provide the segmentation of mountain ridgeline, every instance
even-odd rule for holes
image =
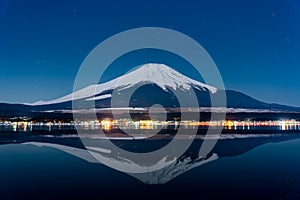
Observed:
[[[227,110],[222,111],[225,112],[230,108],[233,113],[245,113],[249,112],[254,113],[278,113],[287,113],[295,115],[300,112],[300,108],[276,104],[271,104],[259,101],[249,96],[239,92],[231,90],[221,90],[212,86],[199,82],[188,77],[163,64],[146,64],[137,69],[115,79],[98,85],[92,85],[57,99],[50,101],[41,101],[31,104],[16,104],[0,103],[0,117],[14,117],[42,115],[42,113],[49,115],[70,114],[72,110],[72,100],[77,102],[78,107],[76,109],[88,110],[93,108],[86,106],[86,102],[95,102],[95,107],[100,109],[102,108],[121,107],[144,108],[148,108],[155,104],[159,104],[170,110],[178,108],[181,106],[176,96],[178,94],[187,98],[185,107],[193,106],[195,104],[187,105],[193,91],[196,94],[200,108],[206,108],[211,107],[211,98],[217,98],[225,92],[227,100]],[[124,98],[131,92],[134,87],[136,89],[129,98],[129,105],[124,105]],[[111,105],[112,94],[114,96],[114,104]]]

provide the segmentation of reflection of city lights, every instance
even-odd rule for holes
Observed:
[[[53,122],[47,122],[19,121],[15,122],[5,121],[0,122],[0,130],[25,131],[31,131],[35,129],[43,130],[47,129],[48,131],[57,130],[61,130],[71,128],[75,126],[81,128],[88,130],[91,129],[101,129],[109,130],[121,128],[122,129],[137,129],[135,130],[144,129],[176,129],[180,126],[184,127],[187,129],[193,129],[199,127],[212,127],[221,128],[225,127],[231,130],[250,130],[255,127],[267,128],[269,127],[284,131],[289,130],[300,130],[300,121],[292,120],[293,119],[279,120],[254,121],[249,120],[241,121],[232,120],[218,121],[165,121],[141,120],[133,121],[129,119],[114,120],[110,119],[104,119],[101,121],[97,121],[63,122],[59,121]]]
[[[105,130],[110,130],[111,128],[111,121],[107,120],[102,120],[101,123],[102,128]]]
[[[17,128],[18,124],[19,123],[15,122],[11,125],[13,126],[13,131],[17,131]]]
[[[89,123],[88,122],[84,122],[84,129],[88,129],[89,127]]]
[[[286,126],[285,121],[280,121],[280,123],[279,123],[281,126],[281,130],[285,130],[286,128]]]
[[[20,124],[23,131],[26,132],[27,130],[27,124],[29,123],[25,122],[21,122]]]

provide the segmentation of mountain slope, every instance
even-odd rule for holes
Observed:
[[[31,104],[0,104],[0,115],[8,114],[15,115],[23,115],[27,113],[34,112],[72,110],[72,99],[82,104],[81,109],[92,109],[84,106],[86,101],[95,101],[96,108],[111,108],[111,99],[113,90],[118,101],[114,106],[119,107],[124,107],[122,98],[134,87],[138,89],[131,95],[129,107],[149,107],[155,104],[159,104],[169,108],[176,108],[180,107],[178,100],[173,92],[179,93],[185,96],[187,99],[190,98],[191,91],[195,91],[200,107],[211,107],[210,95],[217,97],[224,92],[224,91],[197,81],[185,76],[165,65],[161,64],[146,64],[124,75],[110,81],[96,85],[92,85],[57,99],[49,101],[41,101]],[[296,112],[300,112],[300,108],[275,104],[270,104],[262,102],[242,93],[236,91],[226,90],[227,100],[227,107],[235,109],[246,109],[256,109],[268,111]]]
[[[43,105],[59,103],[68,101],[81,99],[88,98],[87,100],[96,100],[92,97],[98,96],[98,100],[111,97],[106,92],[116,89],[119,91],[121,91],[131,87],[145,84],[150,83],[148,84],[154,83],[166,92],[168,89],[188,91],[192,88],[196,89],[200,91],[205,91],[213,93],[217,92],[217,88],[202,83],[187,77],[183,75],[169,67],[163,64],[157,64],[149,63],[151,64],[146,64],[133,71],[130,72],[122,76],[107,82],[97,85],[92,85],[70,94],[55,100],[49,101],[39,101],[29,105]],[[98,95],[103,94],[105,95]]]

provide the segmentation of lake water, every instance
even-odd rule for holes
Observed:
[[[300,199],[300,135],[296,134],[281,135],[273,134],[235,138],[231,137],[225,137],[218,141],[209,158],[204,162],[197,157],[197,151],[201,145],[202,140],[195,140],[192,146],[176,164],[166,169],[150,173],[138,174],[127,174],[113,169],[93,161],[93,158],[80,157],[85,151],[81,149],[80,140],[75,137],[67,137],[33,136],[28,139],[1,139],[0,152],[0,200],[10,199],[41,198],[47,199],[80,198],[94,198],[101,199],[105,197],[134,198],[144,198],[179,197],[183,198],[194,197],[198,199]],[[164,139],[146,141],[132,141],[116,140],[115,143],[125,149],[134,150],[141,148],[149,148],[162,146],[170,141]]]

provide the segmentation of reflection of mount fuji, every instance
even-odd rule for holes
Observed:
[[[187,172],[192,169],[208,163],[212,163],[219,158],[231,156],[236,156],[247,152],[258,146],[272,142],[279,142],[298,138],[299,136],[289,135],[291,136],[268,136],[245,138],[239,138],[231,139],[221,138],[210,154],[203,158],[198,155],[203,140],[195,140],[188,150],[174,162],[166,167],[159,170],[150,170],[159,167],[159,165],[166,164],[167,161],[163,159],[151,166],[147,166],[150,172],[146,173],[128,174],[147,184],[164,184]],[[78,138],[55,138],[57,137],[48,138],[36,136],[36,137],[29,139],[17,140],[18,142],[42,147],[49,147],[57,149],[92,163],[99,163],[87,150],[85,150]],[[98,154],[111,161],[118,162],[123,165],[124,164],[133,167],[146,167],[144,166],[140,166],[136,163],[121,156],[116,152],[114,152],[101,145],[101,139],[89,139],[101,146],[100,148],[95,148],[91,147],[90,149],[96,150]],[[154,145],[159,145],[169,142],[165,140],[148,140],[132,141],[128,140],[124,141],[119,140],[116,144],[126,148],[127,147],[131,148],[133,146],[144,149]]]
[[[224,91],[189,78],[167,66],[162,64],[146,64],[124,75],[110,81],[97,85],[92,85],[60,98],[50,101],[41,101],[31,104],[0,104],[0,114],[4,115],[17,114],[22,115],[46,111],[50,112],[63,113],[65,112],[69,113],[72,108],[72,99],[82,104],[81,109],[91,109],[84,106],[86,102],[95,101],[96,108],[107,108],[111,107],[111,96],[113,91],[117,95],[116,99],[121,99],[128,90],[132,88],[138,88],[133,94],[130,99],[130,103],[129,107],[149,107],[154,104],[161,104],[168,108],[174,108],[179,107],[178,101],[173,92],[174,91],[184,95],[189,98],[190,93],[193,89],[197,96],[200,107],[210,107],[210,95],[217,96],[223,93]],[[268,112],[295,111],[299,112],[300,108],[293,107],[275,104],[270,104],[259,101],[239,92],[228,90],[226,91],[228,111],[235,112],[247,112],[260,111]],[[115,107],[124,107],[121,101],[116,103]]]

